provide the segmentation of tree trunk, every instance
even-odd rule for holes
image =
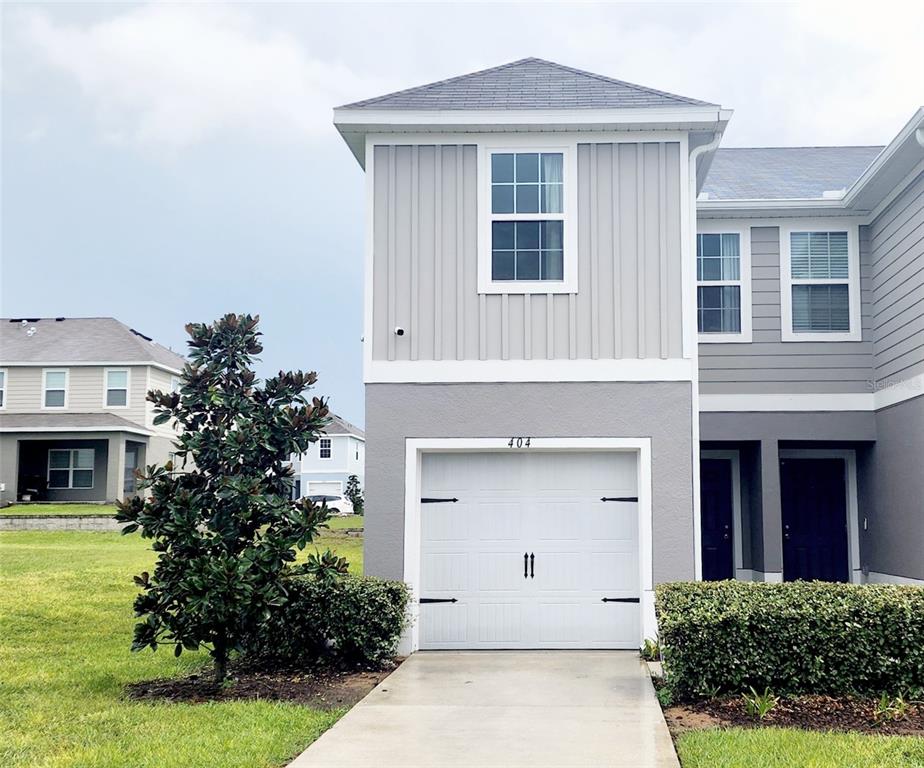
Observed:
[[[215,682],[220,685],[224,683],[227,677],[228,653],[223,644],[219,645],[216,642],[213,655],[215,666]]]

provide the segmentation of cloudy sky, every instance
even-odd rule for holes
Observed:
[[[2,13],[2,261],[0,265],[0,311],[5,316],[114,316],[175,349],[184,349],[184,322],[210,320],[227,311],[260,313],[266,337],[262,373],[289,367],[319,371],[319,389],[343,416],[362,424],[361,346],[362,172],[330,124],[332,106],[533,55],[734,108],[725,146],[886,144],[924,100],[924,3],[871,3],[739,4],[346,4],[3,4]]]

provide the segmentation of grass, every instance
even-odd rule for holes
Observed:
[[[823,733],[790,729],[764,728],[748,729],[732,728],[728,729],[693,731],[682,734],[677,740],[677,749],[683,768],[916,768],[924,766],[924,738],[834,733]]]
[[[39,768],[252,768],[283,765],[343,715],[341,711],[323,712],[295,704],[248,701],[201,704],[153,704],[128,701],[121,696],[126,682],[186,674],[206,664],[206,653],[186,654],[176,660],[170,649],[132,654],[129,649],[133,619],[130,605],[137,590],[130,576],[152,566],[154,558],[146,542],[137,536],[123,537],[115,533],[63,532],[8,532],[0,534],[0,747],[0,766]],[[362,539],[330,534],[318,541],[318,549],[330,547],[351,559],[351,571],[362,572]]]
[[[76,516],[81,515],[114,515],[116,511],[115,505],[103,504],[85,504],[62,503],[58,504],[17,504],[0,509],[0,515],[24,515],[35,516],[58,515]]]
[[[331,517],[328,522],[328,526],[332,531],[336,531],[351,528],[357,528],[362,529],[364,526],[364,517],[361,515],[350,515],[341,517]]]

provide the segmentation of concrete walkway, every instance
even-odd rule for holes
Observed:
[[[636,653],[589,651],[513,651],[509,652],[422,652],[413,655],[292,763],[290,768],[536,768],[679,768],[677,757],[644,665]]]

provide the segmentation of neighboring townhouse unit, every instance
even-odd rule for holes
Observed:
[[[537,59],[526,60],[340,107],[334,123],[366,173],[365,383],[368,442],[365,565],[368,574],[409,581],[417,613],[403,648],[632,648],[656,633],[652,589],[658,582],[698,578],[877,580],[924,580],[924,397],[922,111],[887,148],[718,150],[730,110]]]
[[[329,425],[324,429],[325,434],[311,445],[308,452],[293,458],[293,466],[296,478],[296,496],[328,495],[341,496],[345,492],[350,475],[356,475],[362,488],[364,484],[365,436],[364,431],[333,414]]]
[[[0,319],[0,501],[9,502],[26,500],[99,502],[117,500],[136,493],[135,469],[151,463],[165,463],[173,452],[173,427],[153,424],[153,406],[145,400],[150,389],[170,390],[177,387],[185,358],[112,318],[58,318]]]

